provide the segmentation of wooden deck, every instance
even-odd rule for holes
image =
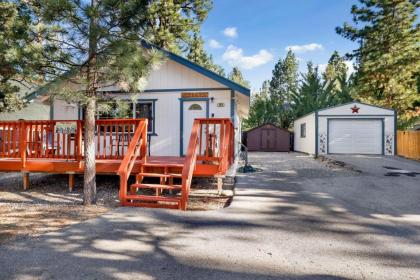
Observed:
[[[186,157],[168,156],[147,156],[147,119],[123,119],[121,120],[103,120],[97,121],[95,142],[96,150],[96,174],[114,174],[120,176],[120,197],[122,205],[150,207],[159,207],[185,209],[192,177],[223,175],[233,161],[233,125],[229,119],[199,119],[194,122]],[[24,189],[29,186],[29,173],[52,173],[69,174],[70,190],[74,184],[74,175],[84,173],[83,144],[83,121],[19,121],[15,122],[0,122],[0,172],[22,172],[24,176]],[[163,189],[178,189],[173,183],[173,178],[182,178],[181,196],[177,197],[163,196]],[[149,184],[141,184],[144,177],[161,177],[160,184],[153,186]],[[156,189],[156,196],[148,197],[136,193],[139,189],[148,188]],[[126,185],[130,176],[136,176],[136,187]]]

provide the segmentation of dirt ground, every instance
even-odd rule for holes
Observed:
[[[97,206],[82,206],[83,193],[82,184],[82,176],[76,176],[74,192],[68,192],[68,175],[60,175],[30,174],[30,188],[24,192],[22,185],[22,178],[20,174],[12,173],[8,174],[0,173],[0,243],[10,242],[18,238],[39,236],[44,233],[57,230],[70,225],[101,215],[114,208],[119,206],[118,192],[119,180],[118,176],[97,176]],[[229,206],[233,195],[233,191],[225,191],[222,195],[218,195],[216,189],[196,189],[200,186],[194,186],[195,188],[190,192],[189,211],[213,210]]]

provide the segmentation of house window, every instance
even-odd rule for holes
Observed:
[[[305,138],[306,136],[306,123],[304,123],[300,125],[300,136],[301,138]]]
[[[110,101],[106,101],[98,102],[97,106],[98,108],[97,115],[97,119],[115,119],[128,118],[132,118],[133,114],[133,103],[129,101],[125,100],[114,100]]]
[[[135,108],[135,113],[134,117],[137,118],[144,118],[148,119],[148,133],[153,134],[155,134],[155,127],[154,106],[153,102],[146,101],[140,101],[136,103]]]
[[[189,110],[202,110],[202,107],[198,104],[192,104],[191,106],[190,104]]]

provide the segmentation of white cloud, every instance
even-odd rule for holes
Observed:
[[[232,38],[236,38],[238,36],[237,32],[237,28],[235,27],[228,27],[223,30],[223,34],[227,37]]]
[[[273,55],[265,49],[260,50],[259,52],[253,55],[249,56],[244,56],[243,49],[237,47],[232,45],[229,45],[221,58],[226,61],[232,66],[238,66],[245,69],[251,69],[261,65],[263,65],[269,62],[273,59]]]
[[[313,43],[309,44],[303,45],[297,45],[287,46],[285,49],[287,52],[290,48],[293,52],[300,53],[312,51],[319,50],[323,50],[324,48],[321,44]]]
[[[317,65],[319,72],[320,73],[326,72],[325,71],[328,64],[319,64]]]
[[[217,49],[224,47],[216,40],[212,39],[209,42],[209,44],[210,48]]]

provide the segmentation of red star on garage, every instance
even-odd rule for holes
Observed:
[[[351,106],[352,114],[355,113],[360,113],[358,112],[360,108],[355,105],[352,107]]]

